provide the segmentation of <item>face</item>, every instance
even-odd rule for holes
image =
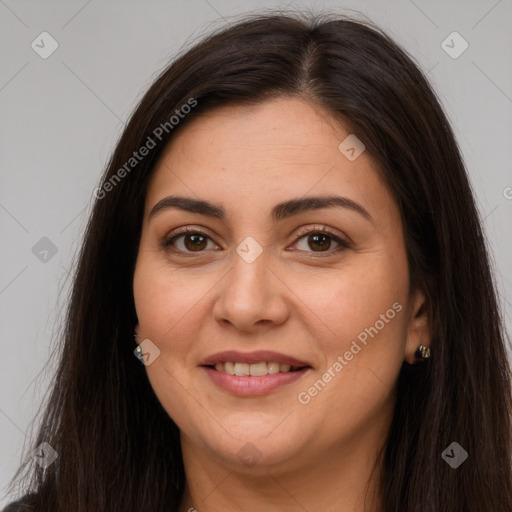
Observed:
[[[159,400],[180,429],[184,450],[195,450],[227,465],[244,467],[251,459],[263,465],[310,463],[336,452],[347,451],[363,442],[381,442],[389,425],[394,405],[393,391],[401,365],[427,337],[426,323],[422,313],[423,294],[409,289],[409,274],[400,213],[373,159],[365,152],[342,151],[338,147],[351,132],[325,110],[297,98],[280,98],[253,106],[225,106],[195,119],[178,133],[162,155],[148,186],[142,232],[133,285],[138,323],[135,329],[147,355],[147,375]]]

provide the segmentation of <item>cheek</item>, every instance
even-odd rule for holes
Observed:
[[[191,315],[194,315],[194,307],[209,288],[207,286],[201,294],[200,280],[188,281],[188,289],[185,282],[181,282],[177,275],[160,262],[156,262],[154,256],[148,251],[142,250],[139,254],[133,280],[133,290],[141,338],[149,338],[159,349],[160,353],[153,363],[146,367],[147,376],[158,399],[169,415],[181,429],[193,429],[190,420],[201,415],[201,410],[194,409],[194,401],[186,400],[188,393],[184,390],[191,390],[193,385],[189,380],[187,361],[190,344],[197,330],[197,322],[191,321]]]
[[[307,288],[303,288],[304,295],[311,306],[321,320],[324,327],[323,332],[340,342],[351,339],[366,328],[372,326],[389,310],[388,317],[397,318],[396,311],[399,307],[392,308],[394,303],[399,303],[404,309],[408,289],[407,284],[407,272],[399,271],[383,259],[378,261],[374,258],[368,258],[368,264],[363,265],[359,264],[342,270],[335,275],[329,274],[323,279],[317,279]],[[386,326],[385,330],[389,330],[390,325],[397,322],[390,321]]]
[[[408,293],[408,273],[405,259],[399,254],[386,255],[373,253],[359,257],[357,265],[348,266],[334,277],[312,283],[307,291],[312,308],[321,320],[318,324],[322,333],[319,337],[319,346],[324,353],[325,365],[324,371],[334,373],[335,377],[323,373],[326,381],[337,382],[323,392],[317,406],[334,407],[341,415],[350,410],[362,418],[378,409],[388,400],[403,362],[405,341],[406,308]],[[317,387],[322,388],[323,384],[319,383]]]
[[[206,274],[201,278],[194,278],[192,272],[186,277],[162,263],[157,261],[151,254],[146,255],[142,252],[139,256],[134,276],[133,285],[134,297],[137,316],[142,335],[165,345],[171,339],[177,339],[174,332],[179,328],[180,338],[186,338],[186,330],[195,323],[190,321],[190,317],[194,315],[195,308],[199,307],[201,299],[212,286]]]
[[[338,432],[340,428],[346,429],[347,436],[358,425],[368,424],[372,417],[377,416],[385,409],[392,410],[393,391],[403,360],[407,288],[403,279],[388,272],[387,265],[375,266],[362,272],[347,273],[336,280],[326,280],[323,293],[319,293],[317,288],[311,303],[321,319],[322,335],[318,337],[319,347],[324,353],[325,366],[320,369],[320,379],[317,374],[303,389],[302,399],[311,399],[311,405],[307,410],[312,414],[323,414],[328,411],[325,428]],[[345,418],[344,426],[340,427],[339,418]]]

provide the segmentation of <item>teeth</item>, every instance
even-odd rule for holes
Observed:
[[[271,374],[279,373],[280,369],[280,367],[279,363],[271,362],[272,363],[267,363],[267,365],[268,373]]]
[[[229,374],[232,375],[236,374],[235,373],[235,367],[233,362],[227,362],[225,363],[224,364],[224,371]],[[223,364],[221,363],[220,363],[221,365]]]
[[[262,376],[267,375],[268,371],[267,368],[267,363],[263,362],[260,363],[248,365],[250,366],[250,375],[253,376]]]
[[[218,371],[227,373],[231,375],[244,376],[264,376],[268,374],[275,374],[280,372],[285,373],[298,369],[286,364],[280,364],[276,362],[261,362],[253,364],[234,362],[226,362],[222,363],[217,363],[214,368]]]
[[[240,376],[246,376],[250,375],[250,365],[246,363],[234,363],[234,371],[235,375]]]

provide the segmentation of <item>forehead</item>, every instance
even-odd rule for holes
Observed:
[[[285,197],[339,193],[380,209],[393,209],[393,202],[374,159],[364,152],[352,162],[340,151],[339,146],[350,134],[349,128],[325,109],[298,98],[282,97],[251,106],[234,105],[217,108],[189,122],[172,140],[163,153],[152,175],[147,194],[147,209],[167,195],[176,193],[244,207],[251,205],[266,208],[281,201]]]
[[[267,157],[284,164],[288,160],[294,164],[300,162],[317,164],[331,160],[333,155],[328,149],[337,148],[341,134],[348,134],[347,129],[326,110],[298,98],[290,97],[280,97],[254,105],[230,105],[214,109],[191,121],[171,142],[164,153],[164,157],[170,153],[176,154],[175,149],[187,153],[188,157],[209,157],[217,161],[234,159],[249,155],[258,161]]]

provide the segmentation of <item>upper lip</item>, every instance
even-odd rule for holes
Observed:
[[[264,351],[242,352],[233,350],[227,351],[219,352],[209,356],[202,361],[199,365],[206,366],[213,366],[218,363],[231,362],[238,362],[252,364],[263,362],[275,362],[281,364],[286,364],[291,366],[300,367],[310,366],[308,363],[291,356],[273,351]]]

